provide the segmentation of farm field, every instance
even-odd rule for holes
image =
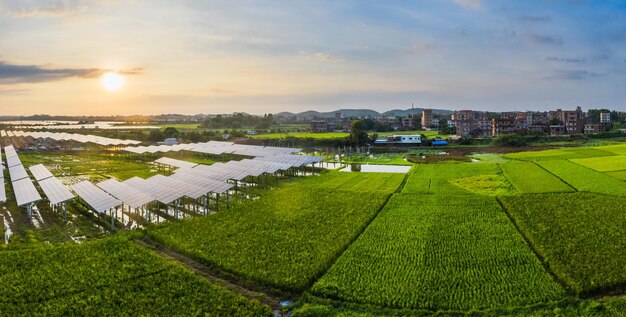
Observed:
[[[515,188],[521,193],[534,193],[557,192],[574,192],[575,189],[564,183],[556,177],[534,163],[517,161],[508,161],[510,162],[499,163],[505,175]]]
[[[368,192],[364,197],[360,188],[355,186],[350,174],[330,172],[325,175],[286,185],[282,188],[271,191],[259,199],[236,207],[230,210],[206,217],[193,219],[153,230],[148,233],[158,242],[189,255],[222,272],[283,291],[294,292],[305,290],[316,279],[367,225],[387,200],[389,196],[402,181],[402,177],[367,175],[366,181],[359,184],[365,188],[369,184],[384,183],[384,187]],[[338,184],[334,189],[326,189],[324,185],[314,188],[307,186],[315,182],[331,185]]]
[[[575,163],[595,170],[600,172],[604,172],[626,170],[626,155],[615,155],[617,156],[601,157],[579,159],[575,159],[569,160]]]
[[[494,198],[474,195],[448,196],[444,199],[437,199],[432,196],[418,196],[411,194],[395,194],[380,214],[364,232],[313,287],[312,292],[317,296],[357,303],[399,308],[438,310],[464,310],[537,304],[561,299],[565,294],[563,290],[543,268],[540,262],[526,245]]]
[[[169,262],[123,238],[116,237],[78,245],[60,246],[29,250],[0,252],[0,310],[7,315],[187,315],[272,316],[269,307],[251,301],[230,291],[212,284],[178,265]]]
[[[567,194],[544,194],[502,197],[501,201],[518,226],[536,250],[547,263],[554,274],[570,289],[577,294],[587,295],[626,290],[626,271],[623,266],[626,261],[626,211],[622,208],[626,203],[626,198],[589,193],[571,193]]]
[[[403,189],[403,193],[413,193],[446,195],[450,194],[459,195],[481,194],[485,195],[508,194],[513,193],[515,190],[503,175],[498,164],[492,163],[443,163],[441,164],[418,164],[411,172]]]
[[[606,174],[617,179],[621,180],[626,181],[626,170],[621,171],[608,172],[604,173]]]
[[[602,147],[574,147],[572,148],[566,148],[546,150],[538,151],[511,153],[503,155],[507,158],[512,159],[531,161],[560,160],[586,158],[616,155],[612,152],[603,150]]]
[[[564,181],[578,190],[582,191],[614,195],[626,196],[626,185],[622,181],[604,174],[566,160],[551,160],[538,162],[538,164]]]
[[[288,137],[301,138],[326,139],[344,138],[349,136],[349,133],[345,132],[325,132],[321,133],[305,132],[290,132],[286,133],[276,133],[260,134],[252,136],[250,138],[261,139],[283,139]]]

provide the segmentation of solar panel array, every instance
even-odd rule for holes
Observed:
[[[9,168],[9,172],[12,183],[13,182],[26,178],[28,178],[28,175],[24,167],[20,164],[21,165],[17,165],[10,167]]]
[[[132,208],[139,208],[155,200],[155,199],[148,195],[136,189],[132,186],[126,184],[113,179],[109,179],[98,183],[96,185],[113,196]]]
[[[155,163],[159,163],[159,164],[171,166],[181,168],[192,168],[199,164],[190,162],[174,159],[166,157],[162,157],[154,161]]]
[[[33,165],[29,167],[29,169],[31,173],[38,182],[45,179],[52,177],[54,177],[52,173],[42,164],[36,164],[38,165]]]
[[[39,181],[38,182],[41,188],[44,192],[51,204],[56,205],[65,202],[74,198],[75,197],[63,184],[63,183],[53,176]]]
[[[106,211],[119,206],[123,203],[106,192],[101,189],[88,181],[83,181],[72,185],[69,187],[77,194],[90,206],[98,213],[103,213]]]
[[[140,141],[130,140],[124,140],[109,138],[93,135],[89,135],[70,133],[44,132],[15,131],[14,131],[7,131],[7,136],[26,137],[31,137],[37,139],[50,139],[58,141],[75,141],[81,143],[92,143],[104,146],[117,145],[135,145],[141,143]]]
[[[22,206],[27,205],[33,202],[41,200],[41,197],[38,192],[30,178],[24,178],[19,180],[12,182],[17,204],[18,206]]]
[[[301,151],[301,149],[297,148],[263,146],[236,144],[231,142],[213,141],[202,143],[195,143],[172,145],[160,145],[129,147],[125,147],[124,150],[130,152],[138,154],[177,151],[186,150],[201,153],[217,155],[226,154],[233,154],[245,156],[265,156],[286,155]]]

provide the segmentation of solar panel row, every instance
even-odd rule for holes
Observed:
[[[50,139],[58,141],[74,141],[82,143],[94,143],[100,145],[106,146],[113,145],[126,145],[137,144],[141,143],[140,141],[130,140],[125,140],[115,139],[92,135],[87,135],[71,133],[42,132],[15,131],[7,131],[7,136],[26,137],[30,137],[38,139]]]
[[[44,192],[51,204],[56,205],[65,202],[74,198],[75,197],[55,176],[38,181],[41,188]]]
[[[181,168],[191,168],[197,165],[199,165],[198,164],[180,160],[170,158],[166,157],[162,157],[154,161],[155,163],[159,163],[159,164],[171,166]]]
[[[138,154],[177,151],[186,150],[201,153],[217,155],[226,154],[233,154],[247,156],[263,156],[286,155],[296,152],[300,152],[302,150],[298,148],[275,147],[235,144],[231,142],[211,141],[203,143],[195,143],[172,145],[155,145],[149,146],[127,147],[123,150]]]
[[[71,185],[70,188],[77,194],[90,206],[99,213],[103,213],[111,209],[122,205],[122,202],[121,202],[98,187],[88,181],[84,181]]]

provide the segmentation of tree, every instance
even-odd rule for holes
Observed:
[[[163,134],[162,133],[163,138],[176,138],[179,136],[179,132],[176,128],[172,127],[166,127],[168,128],[164,129]]]
[[[148,140],[151,141],[156,142],[163,141],[164,139],[163,135],[159,129],[154,129],[149,132]]]
[[[350,131],[349,141],[353,144],[358,146],[362,146],[364,144],[368,142],[368,136],[364,128],[364,123],[360,120],[355,120],[351,125],[351,133]]]

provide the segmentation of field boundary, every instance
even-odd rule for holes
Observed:
[[[183,266],[197,275],[208,280],[213,284],[220,286],[247,298],[258,301],[263,304],[270,306],[273,310],[280,309],[280,303],[281,299],[278,298],[278,294],[273,294],[264,289],[259,289],[227,277],[219,273],[205,265],[181,253],[169,248],[163,246],[148,237],[144,237],[133,241],[139,246],[155,252],[161,257],[179,264]]]
[[[525,243],[540,262],[548,274],[570,295],[575,295],[569,287],[554,273],[549,264],[542,255],[541,255],[530,241],[530,239],[526,236],[510,213],[508,209],[504,205],[500,199],[501,198],[496,196],[496,200],[501,209],[509,219],[515,228],[517,232],[521,235]]]
[[[532,163],[539,167],[557,178],[565,184],[572,188],[575,192],[579,192],[579,190],[568,182],[563,179],[559,176],[554,173],[553,173],[539,164],[538,164],[534,161],[532,161]],[[500,203],[499,199],[498,202]]]

